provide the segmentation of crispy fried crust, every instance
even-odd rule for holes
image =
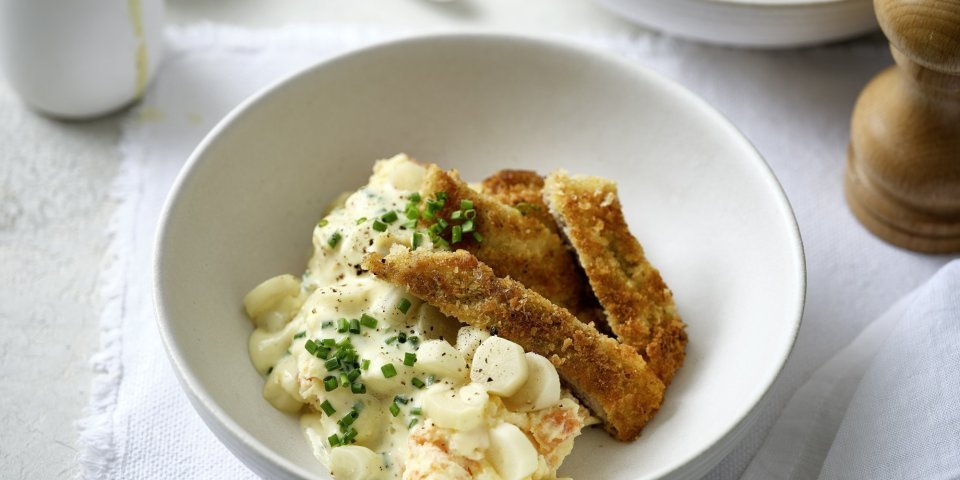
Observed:
[[[498,172],[482,181],[481,191],[504,204],[517,208],[521,213],[540,222],[552,232],[559,233],[557,224],[542,197],[542,191],[544,184],[544,178],[536,172],[528,170],[517,170],[505,169]]]
[[[428,165],[423,185],[424,198],[446,191],[448,199],[441,215],[446,218],[459,207],[461,200],[466,199],[473,201],[477,215],[474,221],[476,229],[483,237],[483,242],[477,242],[469,235],[464,235],[464,240],[453,247],[467,250],[492,268],[498,276],[508,276],[518,281],[557,304],[574,312],[580,311],[581,293],[588,289],[585,282],[578,272],[575,259],[559,235],[550,231],[534,219],[521,215],[519,211],[471,188],[460,179],[456,171],[447,172],[434,165]]]
[[[556,221],[550,212],[543,198],[542,191],[544,184],[544,178],[535,171],[503,169],[483,180],[480,191],[505,204],[518,209],[522,214],[538,221],[554,233],[562,235]],[[603,333],[612,334],[601,307],[590,288],[582,288],[579,307],[571,311],[582,321],[588,324],[592,323]],[[578,282],[583,285],[587,284],[586,276],[578,264],[577,272]]]
[[[437,307],[444,313],[476,327],[495,330],[497,334],[550,359],[567,385],[601,420],[609,433],[618,440],[629,441],[637,437],[644,425],[660,407],[663,398],[664,384],[633,349],[599,333],[593,328],[580,322],[566,310],[555,305],[537,293],[508,278],[498,278],[492,269],[466,251],[442,252],[396,248],[386,258],[374,253],[365,258],[362,266],[386,281],[403,286],[413,295]]]
[[[671,293],[658,272],[648,261],[639,242],[631,235],[623,215],[615,184],[603,178],[579,176],[572,177],[562,170],[547,176],[543,193],[545,201],[577,254],[595,294],[606,313],[608,323],[621,342],[637,348],[664,383],[669,385],[675,372],[683,363],[687,338],[684,324],[678,315]]]

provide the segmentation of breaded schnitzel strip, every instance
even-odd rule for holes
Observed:
[[[482,181],[481,191],[504,204],[518,209],[522,214],[538,221],[554,233],[561,234],[556,221],[552,215],[543,199],[542,191],[544,184],[544,178],[536,171],[503,169]],[[601,332],[613,335],[611,331],[597,299],[589,288],[583,288],[579,308],[572,311],[584,323],[593,323]],[[586,285],[587,281],[584,272],[578,266],[577,275],[581,284]]]
[[[452,247],[466,249],[492,268],[498,276],[508,276],[519,281],[558,305],[575,312],[579,311],[580,295],[587,287],[583,278],[578,273],[575,259],[559,235],[550,231],[534,219],[521,215],[519,211],[471,188],[460,179],[456,171],[447,172],[435,165],[429,165],[423,182],[422,191],[425,199],[439,192],[445,192],[448,198],[439,215],[446,218],[460,206],[461,200],[469,200],[473,202],[477,214],[473,221],[476,229],[483,237],[483,242],[477,242],[469,235],[463,235],[464,240]]]
[[[495,330],[497,334],[547,358],[555,365],[561,378],[604,424],[606,430],[615,438],[622,441],[633,440],[661,405],[665,386],[635,350],[599,333],[592,327],[582,323],[566,310],[555,305],[540,295],[512,279],[496,277],[493,270],[466,251],[444,252],[423,250],[411,251],[396,247],[385,258],[373,252],[364,259],[363,266],[378,277],[407,289],[409,293],[440,309],[443,313],[479,328]]]
[[[658,272],[645,257],[642,246],[630,232],[623,215],[615,184],[611,181],[596,177],[578,176],[572,177],[562,170],[547,176],[543,193],[545,201],[577,254],[596,296],[606,313],[608,323],[621,342],[637,348],[660,378],[668,385],[676,371],[683,363],[687,338],[684,324],[678,314],[670,291]]]
[[[552,232],[558,233],[559,231],[556,221],[550,213],[542,196],[542,191],[544,184],[544,178],[535,171],[504,169],[483,180],[481,186],[481,191],[504,204],[517,208],[524,215],[537,220]]]

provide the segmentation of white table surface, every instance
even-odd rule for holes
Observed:
[[[3,329],[0,340],[0,478],[69,478],[77,474],[75,421],[83,415],[88,401],[91,376],[88,360],[99,348],[99,318],[103,303],[98,293],[102,268],[110,262],[103,255],[109,240],[105,229],[115,207],[109,196],[110,185],[118,170],[119,114],[93,122],[67,123],[46,119],[25,108],[6,83],[0,78],[0,323]],[[527,32],[589,32],[628,35],[642,30],[582,0],[460,0],[449,4],[421,0],[167,0],[167,20],[169,25],[188,25],[205,21],[261,28],[310,23],[351,24],[405,29],[468,28]]]

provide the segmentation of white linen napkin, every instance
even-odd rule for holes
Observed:
[[[924,285],[902,299],[869,326],[851,343],[817,370],[790,400],[743,478],[747,480],[800,479],[953,479],[960,478],[960,259],[944,267]]]
[[[169,52],[144,102],[127,116],[122,143],[123,162],[114,193],[121,205],[111,226],[113,263],[103,290],[108,302],[102,321],[103,350],[92,360],[97,373],[89,417],[80,422],[83,476],[91,478],[249,478],[254,477],[208,431],[182,394],[157,336],[151,296],[150,264],[156,221],[165,196],[177,172],[199,140],[229,110],[254,91],[316,61],[369,42],[402,34],[349,28],[293,27],[269,31],[254,31],[211,25],[168,31]],[[888,305],[932,275],[947,259],[902,252],[875,239],[859,226],[845,208],[841,187],[850,109],[857,93],[870,76],[891,62],[885,44],[877,39],[825,48],[775,52],[747,51],[698,45],[651,34],[635,38],[612,38],[599,35],[579,35],[573,39],[614,51],[686,85],[730,117],[758,147],[780,179],[796,211],[807,254],[809,284],[804,322],[793,356],[762,406],[760,419],[742,444],[711,473],[709,478],[739,478],[753,458],[792,392],[828,357],[846,344]]]

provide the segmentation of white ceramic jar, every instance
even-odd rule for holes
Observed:
[[[163,0],[106,0],[84,1],[42,0],[0,0],[0,64],[11,87],[33,108],[47,115],[67,119],[92,118],[113,112],[129,104],[142,96],[159,63],[162,51]]]

